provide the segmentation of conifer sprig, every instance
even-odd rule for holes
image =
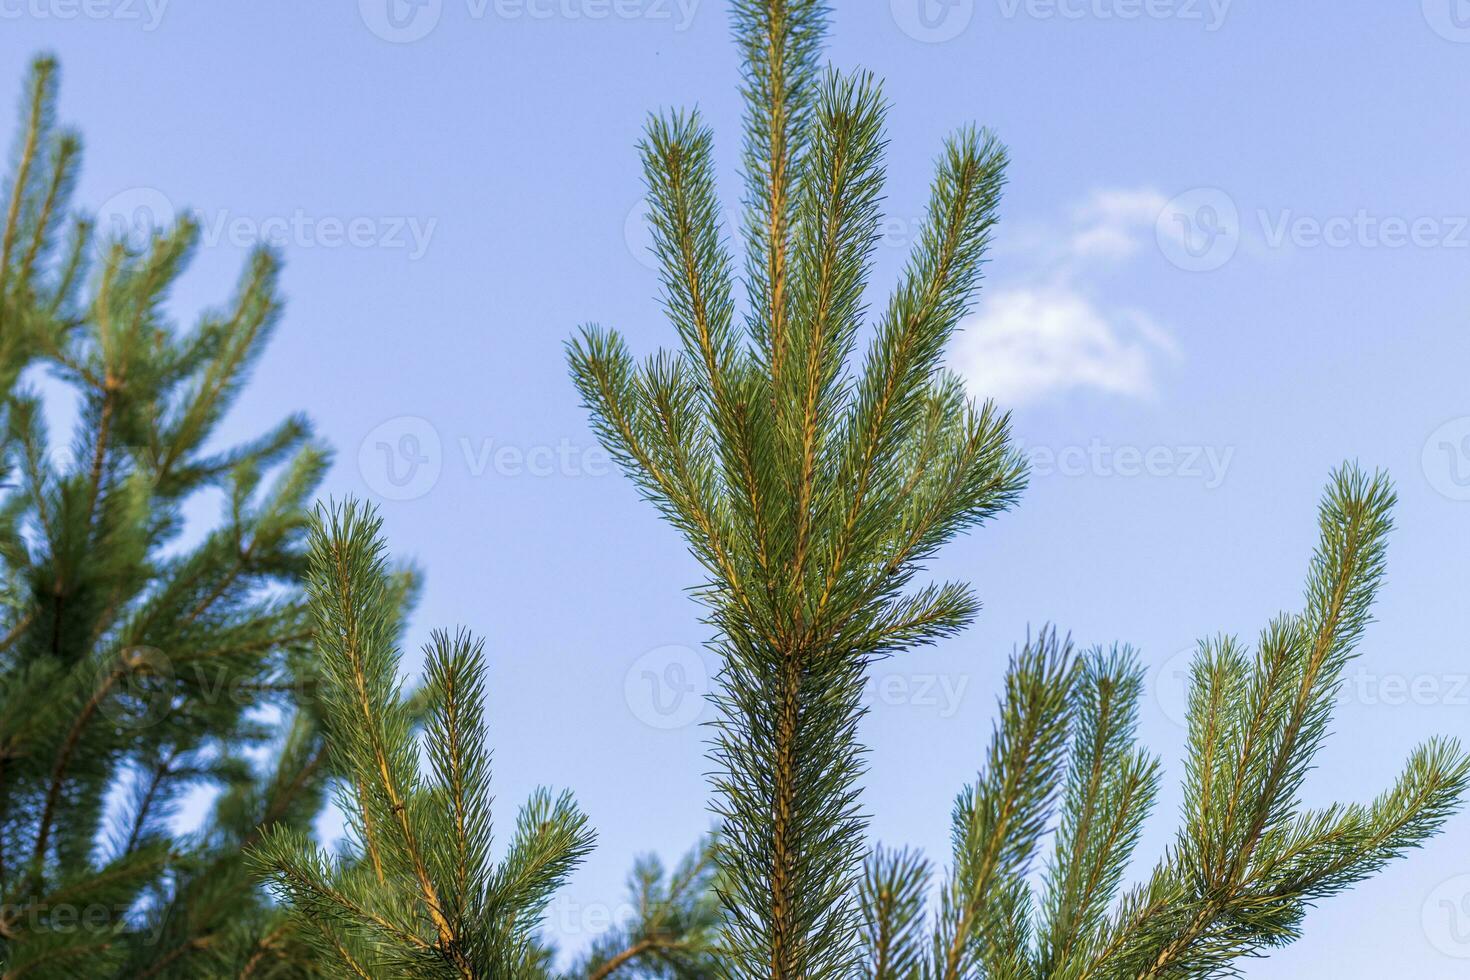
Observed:
[[[1371,874],[1433,835],[1459,806],[1470,772],[1470,763],[1455,740],[1434,740],[1415,750],[1397,784],[1369,805],[1336,805],[1321,811],[1301,810],[1299,790],[1327,733],[1345,667],[1354,656],[1382,577],[1394,495],[1387,478],[1347,466],[1336,474],[1319,511],[1320,541],[1309,570],[1304,611],[1276,618],[1261,635],[1254,658],[1248,658],[1230,637],[1205,646],[1192,672],[1185,823],[1169,861],[1125,905],[1108,942],[1119,964],[1147,978],[1226,970],[1234,960],[1294,941],[1307,908]],[[1145,914],[1160,893],[1177,896],[1167,917]]]
[[[720,909],[715,887],[714,841],[707,838],[669,870],[652,854],[637,859],[628,881],[629,899],[633,913],[629,921],[599,936],[589,952],[581,958],[566,976],[588,980],[620,980],[636,977],[676,980],[698,980],[719,976]]]
[[[1205,642],[1192,671],[1183,819],[1176,841],[1145,883],[1118,897],[1119,886],[1157,791],[1158,763],[1134,744],[1142,675],[1130,651],[1091,652],[1076,662],[1046,634],[1013,661],[986,770],[956,803],[954,871],[941,895],[931,959],[921,963],[917,942],[909,937],[897,952],[881,945],[890,934],[912,937],[916,909],[884,900],[895,874],[892,861],[874,853],[861,894],[867,918],[865,976],[927,978],[999,977],[1035,980],[1130,980],[1234,976],[1243,957],[1258,956],[1296,939],[1308,908],[1379,871],[1387,862],[1424,843],[1460,805],[1470,776],[1470,759],[1453,740],[1433,740],[1415,750],[1398,782],[1371,803],[1303,809],[1299,791],[1329,728],[1333,703],[1381,582],[1393,494],[1387,478],[1347,466],[1335,474],[1320,510],[1321,539],[1310,567],[1304,611],[1280,616],[1264,631],[1252,658],[1229,636]],[[1024,878],[1044,835],[1055,829],[1056,842],[1038,906]],[[909,893],[922,893],[925,870],[910,858],[902,880]],[[1049,819],[1052,798],[1060,799],[1060,819]],[[904,963],[906,973],[884,969],[888,962]]]
[[[975,406],[942,367],[943,352],[978,283],[1003,181],[1005,153],[989,133],[965,129],[950,140],[940,161],[925,229],[865,357],[853,356],[879,217],[885,104],[873,77],[818,70],[826,10],[814,0],[744,0],[734,5],[735,36],[745,62],[745,325],[736,323],[734,260],[722,238],[709,131],[695,112],[654,116],[641,147],[666,309],[681,346],[637,364],[617,334],[588,326],[568,348],[572,372],[598,435],[644,493],[683,534],[709,575],[702,590],[724,665],[714,697],[720,710],[712,748],[730,976],[849,977],[857,960],[857,914],[850,897],[863,852],[855,783],[863,767],[855,733],[869,661],[949,634],[967,624],[978,604],[962,583],[914,586],[914,576],[945,541],[1012,505],[1024,482],[1024,466],[1010,443],[1008,418],[988,404]]]
[[[216,775],[226,784],[203,830],[181,842],[170,901],[150,910],[143,928],[128,938],[129,960],[122,977],[176,980],[203,977],[259,978],[308,976],[317,957],[282,908],[269,901],[250,873],[245,855],[271,828],[288,827],[306,831],[322,810],[331,773],[323,737],[309,710],[302,709],[291,720],[283,737],[271,747],[277,756],[274,766],[259,774],[241,760],[227,760]]]
[[[424,736],[429,772],[420,773],[415,700],[403,698],[398,675],[399,608],[376,516],[355,502],[318,511],[312,526],[308,590],[322,664],[321,707],[335,770],[343,774],[339,803],[347,815],[353,852],[328,857],[299,829],[268,829],[249,854],[253,866],[271,885],[322,958],[347,975],[485,978],[542,977],[541,950],[532,935],[548,900],[592,845],[592,834],[571,798],[538,791],[522,809],[503,861],[492,865],[487,730],[483,719],[484,659],[482,646],[465,634],[436,633],[427,650]]]
[[[56,122],[57,65],[41,57],[27,80],[14,153],[0,199],[0,650],[0,959],[10,976],[203,976],[215,954],[271,917],[239,864],[239,844],[260,822],[306,824],[316,789],[312,777],[251,766],[246,753],[274,741],[261,709],[292,710],[310,688],[309,631],[300,595],[306,508],[330,460],[303,418],[293,417],[242,445],[219,444],[219,428],[279,320],[278,258],[264,249],[251,255],[234,300],[183,330],[169,317],[167,299],[198,244],[198,229],[188,220],[158,231],[139,247],[98,237],[91,223],[70,213],[82,142]],[[213,785],[237,808],[194,837],[179,839],[170,829],[175,804],[188,791]],[[207,490],[220,492],[223,513],[185,540],[183,510]],[[70,440],[53,440],[51,396],[62,389],[80,408]],[[43,373],[59,382],[40,394]]]
[[[1077,667],[1069,644],[1059,641],[1054,631],[1046,631],[1019,653],[1008,670],[1001,710],[981,776],[958,796],[953,813],[954,866],[941,895],[933,958],[933,976],[949,980],[975,975],[1009,976],[1018,968],[1017,954],[1031,943],[1032,902],[1025,879],[1034,858],[1061,781],[1072,709],[1071,692]]]
[[[925,900],[931,874],[929,863],[916,851],[887,849],[879,845],[868,855],[860,885],[859,902],[864,918],[862,939],[863,951],[862,975],[884,980],[904,980],[921,975],[926,949]]]
[[[1049,977],[1097,941],[1157,794],[1160,771],[1158,760],[1136,745],[1137,714],[1143,688],[1143,675],[1133,651],[1125,648],[1104,654],[1096,652],[1082,660],[1072,693],[1072,733],[1069,765],[1061,800],[1061,817],[1044,887],[1037,947],[1037,973]]]

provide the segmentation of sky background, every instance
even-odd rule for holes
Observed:
[[[980,764],[1007,655],[1049,621],[1083,644],[1131,642],[1150,669],[1141,736],[1162,755],[1168,776],[1138,864],[1151,865],[1176,827],[1186,653],[1200,637],[1226,630],[1251,641],[1274,613],[1297,606],[1315,533],[1315,504],[1332,468],[1348,458],[1391,471],[1401,491],[1387,583],[1307,794],[1309,803],[1368,799],[1389,784],[1415,744],[1438,732],[1470,736],[1470,190],[1464,97],[1470,78],[1470,3],[1319,0],[867,0],[834,12],[830,58],[883,75],[890,100],[887,216],[873,279],[880,302],[908,256],[943,135],[969,120],[993,127],[1011,148],[1010,181],[985,289],[953,356],[975,392],[1008,405],[1035,472],[1019,508],[945,550],[933,574],[972,580],[986,608],[964,636],[878,666],[862,737],[871,748],[864,800],[875,837],[947,858],[950,802]],[[596,448],[563,367],[562,342],[583,321],[618,327],[641,352],[672,341],[646,257],[636,139],[649,108],[698,103],[715,129],[725,199],[738,203],[739,103],[725,8],[716,0],[428,0],[288,1],[0,0],[0,82],[16,99],[26,59],[44,49],[62,58],[62,119],[82,129],[88,148],[77,203],[129,227],[190,209],[204,222],[204,246],[173,302],[181,321],[229,296],[251,240],[273,238],[284,251],[288,314],[226,430],[241,439],[304,409],[339,452],[327,488],[380,503],[393,550],[428,573],[407,663],[435,625],[465,624],[488,637],[498,828],[508,836],[514,808],[538,783],[572,788],[599,831],[601,845],[552,907],[549,935],[578,949],[618,910],[631,857],[650,848],[672,859],[706,827],[701,691],[710,670],[686,549]],[[1470,818],[1460,816],[1426,850],[1310,914],[1301,942],[1245,970],[1250,977],[1455,977],[1470,971]]]

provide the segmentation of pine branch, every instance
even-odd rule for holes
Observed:
[[[1301,812],[1298,792],[1328,731],[1339,681],[1369,620],[1371,604],[1381,581],[1393,494],[1386,478],[1347,466],[1335,474],[1320,510],[1321,539],[1310,567],[1305,612],[1279,618],[1263,633],[1256,658],[1249,660],[1229,637],[1206,645],[1193,670],[1184,829],[1149,883],[1125,899],[1092,966],[1079,976],[1167,977],[1231,971],[1234,961],[1294,941],[1308,907],[1369,875],[1437,833],[1444,820],[1459,808],[1470,774],[1470,763],[1456,742],[1434,742],[1416,751],[1400,783],[1369,806],[1335,806],[1319,812]]]
[[[112,242],[95,277],[86,275],[95,246],[92,222],[68,213],[80,161],[80,139],[55,123],[55,61],[38,59],[27,85],[0,232],[0,470],[17,474],[0,501],[0,568],[5,608],[0,671],[0,877],[5,964],[11,975],[70,976],[84,963],[89,976],[180,976],[224,948],[218,921],[182,924],[214,898],[235,888],[236,923],[260,920],[263,907],[222,837],[202,846],[165,834],[163,822],[179,793],[232,781],[244,751],[267,740],[256,710],[290,701],[292,669],[305,663],[299,586],[306,505],[325,471],[325,456],[301,419],[239,446],[219,439],[228,396],[211,394],[215,410],[181,433],[173,427],[200,391],[232,393],[244,370],[228,368],[229,383],[216,384],[213,364],[247,365],[258,357],[268,333],[256,315],[181,332],[163,311],[171,288],[185,270],[199,231],[187,222],[136,251]],[[53,374],[80,404],[70,462],[52,450],[46,420],[50,401],[17,385],[30,369]],[[203,543],[181,547],[185,511],[200,491],[231,482],[218,468],[226,460],[234,476],[228,530],[189,521]],[[106,906],[109,913],[53,929],[47,902]],[[258,277],[253,310],[279,307],[274,279]],[[168,947],[144,951],[143,922],[167,927]],[[258,495],[261,477],[285,463],[278,485]],[[231,546],[248,540],[248,555]]]
[[[887,850],[879,846],[867,857],[859,898],[864,918],[864,949],[863,976],[876,980],[917,980],[925,964],[924,911],[925,894],[929,887],[930,867],[918,852]]]
[[[852,365],[879,216],[885,105],[873,77],[817,71],[827,14],[820,3],[797,0],[742,0],[734,5],[735,36],[742,55],[746,105],[745,324],[734,323],[732,259],[722,242],[711,134],[694,112],[655,116],[641,145],[656,255],[661,265],[666,310],[680,341],[678,349],[636,364],[619,336],[589,327],[568,347],[571,370],[598,436],[642,492],[685,537],[709,576],[701,588],[724,667],[717,680],[713,757],[729,976],[850,977],[858,964],[858,912],[853,896],[864,852],[856,786],[863,767],[856,731],[868,662],[954,633],[972,618],[978,604],[962,584],[910,587],[921,566],[945,541],[1011,506],[1025,479],[1004,414],[969,404],[957,381],[941,371],[942,353],[972,294],[995,216],[1005,157],[991,136],[967,131],[951,141],[935,184],[930,223],[865,361]]]
[[[1073,708],[1077,668],[1069,643],[1058,640],[1054,631],[1044,631],[1014,658],[1007,675],[1001,713],[980,779],[961,793],[954,810],[955,867],[944,891],[935,940],[933,975],[944,980],[959,980],[981,969],[988,975],[1011,972],[1000,964],[1025,953],[1010,931],[1029,918],[1029,899],[1023,902],[1024,880],[1046,827],[1066,752],[1066,738]]]
[[[734,33],[743,57],[743,95],[746,103],[745,124],[746,246],[749,301],[753,312],[749,328],[763,352],[770,376],[779,387],[786,358],[792,302],[790,272],[797,177],[807,143],[818,75],[817,65],[826,31],[826,7],[816,0],[738,0],[731,6]]]
[[[22,124],[23,140],[11,185],[12,191],[6,215],[4,231],[0,238],[0,295],[5,295],[12,266],[12,253],[20,232],[20,219],[28,192],[32,191],[32,177],[44,137],[49,129],[48,118],[54,108],[56,63],[53,58],[40,58],[33,63],[28,84],[27,117]]]
[[[1109,652],[1095,651],[1083,659],[1075,691],[1071,756],[1054,856],[1048,871],[1037,965],[1039,976],[1061,975],[1092,954],[1157,793],[1159,774],[1158,761],[1135,747],[1134,737],[1144,677],[1130,649]]]
[[[713,838],[704,840],[672,869],[668,869],[654,856],[639,857],[628,880],[629,901],[634,912],[630,919],[598,938],[591,950],[574,965],[566,976],[591,980],[640,977],[698,980],[720,976],[720,911],[715,885]]]
[[[1012,661],[985,772],[960,795],[955,812],[955,863],[942,896],[928,960],[915,970],[911,935],[918,918],[922,861],[907,854],[874,858],[859,896],[867,924],[865,975],[958,979],[977,976],[1030,980],[1134,980],[1235,975],[1239,961],[1295,941],[1308,908],[1364,880],[1432,837],[1461,805],[1470,777],[1470,758],[1454,740],[1434,740],[1415,751],[1397,783],[1371,803],[1303,810],[1299,790],[1330,727],[1332,706],[1381,582],[1393,494],[1386,479],[1348,466],[1335,474],[1320,510],[1321,539],[1309,571],[1305,612],[1273,621],[1252,659],[1228,636],[1205,642],[1193,667],[1188,714],[1183,827],[1149,879],[1116,898],[1157,791],[1158,763],[1134,744],[1142,673],[1131,650],[1092,651],[1074,665],[1067,648],[1046,632]],[[1039,904],[1027,881],[1042,835],[1057,835]]]
[[[428,682],[412,702],[401,695],[397,642],[403,597],[386,565],[378,517],[351,500],[340,507],[319,510],[312,522],[308,588],[321,660],[320,699],[334,771],[344,775],[342,802],[355,850],[337,860],[324,856],[303,833],[287,827],[262,827],[247,854],[254,871],[267,881],[319,955],[349,974],[473,978],[523,977],[536,953],[533,932],[551,896],[591,847],[592,835],[570,797],[538,792],[522,810],[507,855],[497,868],[490,863],[489,751],[481,709],[484,671],[482,647],[466,634],[437,634],[427,652]],[[419,701],[428,708],[423,732],[430,773],[417,770]]]

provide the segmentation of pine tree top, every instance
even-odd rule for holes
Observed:
[[[741,975],[848,977],[855,964],[856,911],[851,898],[862,854],[862,821],[855,805],[862,753],[855,736],[862,680],[870,660],[950,635],[971,621],[979,604],[965,583],[914,584],[925,564],[950,539],[1011,506],[1025,484],[1025,465],[1011,442],[1008,417],[988,402],[975,403],[944,365],[945,351],[978,285],[1004,182],[1006,151],[988,131],[964,127],[947,141],[938,163],[927,219],[904,274],[876,316],[866,354],[858,355],[884,178],[886,101],[874,76],[819,68],[828,10],[817,0],[739,0],[732,5],[745,105],[741,263],[722,236],[710,132],[696,110],[653,115],[640,146],[665,308],[680,346],[637,362],[617,333],[587,326],[568,348],[573,376],[603,443],[665,517],[681,531],[709,576],[702,587],[724,666],[715,700],[721,710],[712,750],[729,949]]]
[[[32,66],[0,215],[0,470],[0,885],[4,894],[0,939],[9,976],[196,976],[223,963],[274,965],[292,945],[246,873],[238,853],[267,824],[308,822],[320,806],[324,773],[310,715],[290,713],[310,697],[310,634],[302,592],[306,510],[330,458],[303,417],[293,416],[245,444],[224,445],[217,434],[279,318],[278,257],[263,249],[250,256],[234,299],[182,330],[169,318],[169,295],[198,243],[198,229],[185,219],[137,249],[102,237],[88,220],[69,215],[82,141],[55,121],[57,64],[43,57]],[[188,791],[206,785],[222,791],[201,832],[180,839],[170,826],[175,804]],[[73,398],[80,412],[70,440],[54,440],[48,424],[52,397]],[[185,508],[206,495],[219,497],[221,517],[203,527],[184,520]],[[267,722],[270,711],[287,715],[287,735]],[[258,764],[266,749],[280,753],[279,769]],[[42,374],[58,382],[39,394]]]

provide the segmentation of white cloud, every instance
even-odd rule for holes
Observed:
[[[1146,397],[1154,391],[1153,367],[1158,355],[1176,351],[1171,337],[1140,311],[1104,311],[1082,294],[1060,287],[1041,289],[1013,289],[993,293],[979,313],[967,319],[956,347],[954,365],[976,395],[994,398],[1003,405],[1013,405],[1071,389],[1088,388],[1121,396]]]
[[[1149,189],[1094,191],[1090,198],[1074,212],[1075,228],[1070,240],[1072,255],[1077,258],[1118,259],[1132,257],[1155,228],[1159,216],[1167,204],[1167,199],[1159,192]]]
[[[1148,189],[1098,190],[1072,211],[1066,226],[1031,230],[1024,240],[1048,244],[1012,252],[1007,261],[1023,267],[1021,276],[1009,275],[1007,286],[982,290],[979,310],[964,321],[951,363],[976,396],[993,397],[1003,405],[1015,405],[1072,390],[1087,389],[1121,397],[1144,398],[1154,393],[1158,361],[1178,354],[1171,332],[1142,311],[1112,305],[1098,298],[1103,285],[1154,238],[1157,219],[1168,200],[1158,191]]]

